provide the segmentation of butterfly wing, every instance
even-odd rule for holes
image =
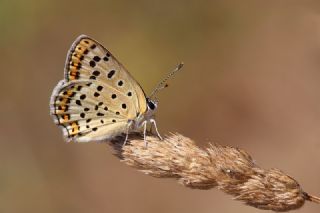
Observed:
[[[80,142],[85,142],[97,140],[108,139],[125,132],[128,126],[128,122],[135,119],[139,115],[145,112],[147,108],[145,95],[141,87],[109,51],[100,44],[87,36],[82,35],[76,39],[68,53],[65,69],[65,79],[60,82],[54,90],[51,99],[51,113],[54,117],[56,124],[62,127],[65,136],[69,141],[72,140]]]

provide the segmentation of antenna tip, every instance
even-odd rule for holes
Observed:
[[[180,63],[177,67],[177,69],[181,69],[184,65],[184,62],[180,62]]]

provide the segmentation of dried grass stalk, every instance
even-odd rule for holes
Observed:
[[[147,136],[148,147],[145,147],[142,135],[130,135],[128,144],[123,146],[124,137],[119,137],[110,143],[115,151],[115,155],[121,159],[121,161],[151,176],[162,178],[176,178],[184,186],[196,189],[208,189],[216,187],[228,194],[232,195],[235,200],[239,200],[248,205],[261,209],[277,211],[287,211],[299,208],[307,201],[320,203],[320,198],[310,195],[303,191],[298,182],[288,175],[277,169],[272,169],[266,170],[259,167],[254,161],[249,154],[240,149],[211,143],[210,147],[204,150],[196,146],[192,140],[180,134],[171,134],[161,141],[155,136]]]

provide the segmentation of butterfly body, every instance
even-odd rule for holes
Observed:
[[[143,126],[145,135],[147,122],[155,125],[157,132],[159,136],[154,118],[154,113],[157,107],[157,103],[147,98],[141,87],[124,67],[109,51],[96,41],[84,35],[77,38],[69,50],[65,66],[65,76],[64,80],[60,81],[53,91],[50,103],[50,111],[56,124],[62,128],[66,141],[85,142],[107,140],[119,135],[139,131]]]

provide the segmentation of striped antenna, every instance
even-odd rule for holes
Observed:
[[[149,97],[149,99],[153,99],[151,98],[153,97],[161,90],[167,87],[169,85],[165,83],[167,82],[167,81],[174,76],[174,74],[182,68],[184,64],[182,61],[181,63],[177,65],[175,69],[168,74],[162,81],[160,81],[156,88],[155,88]]]

